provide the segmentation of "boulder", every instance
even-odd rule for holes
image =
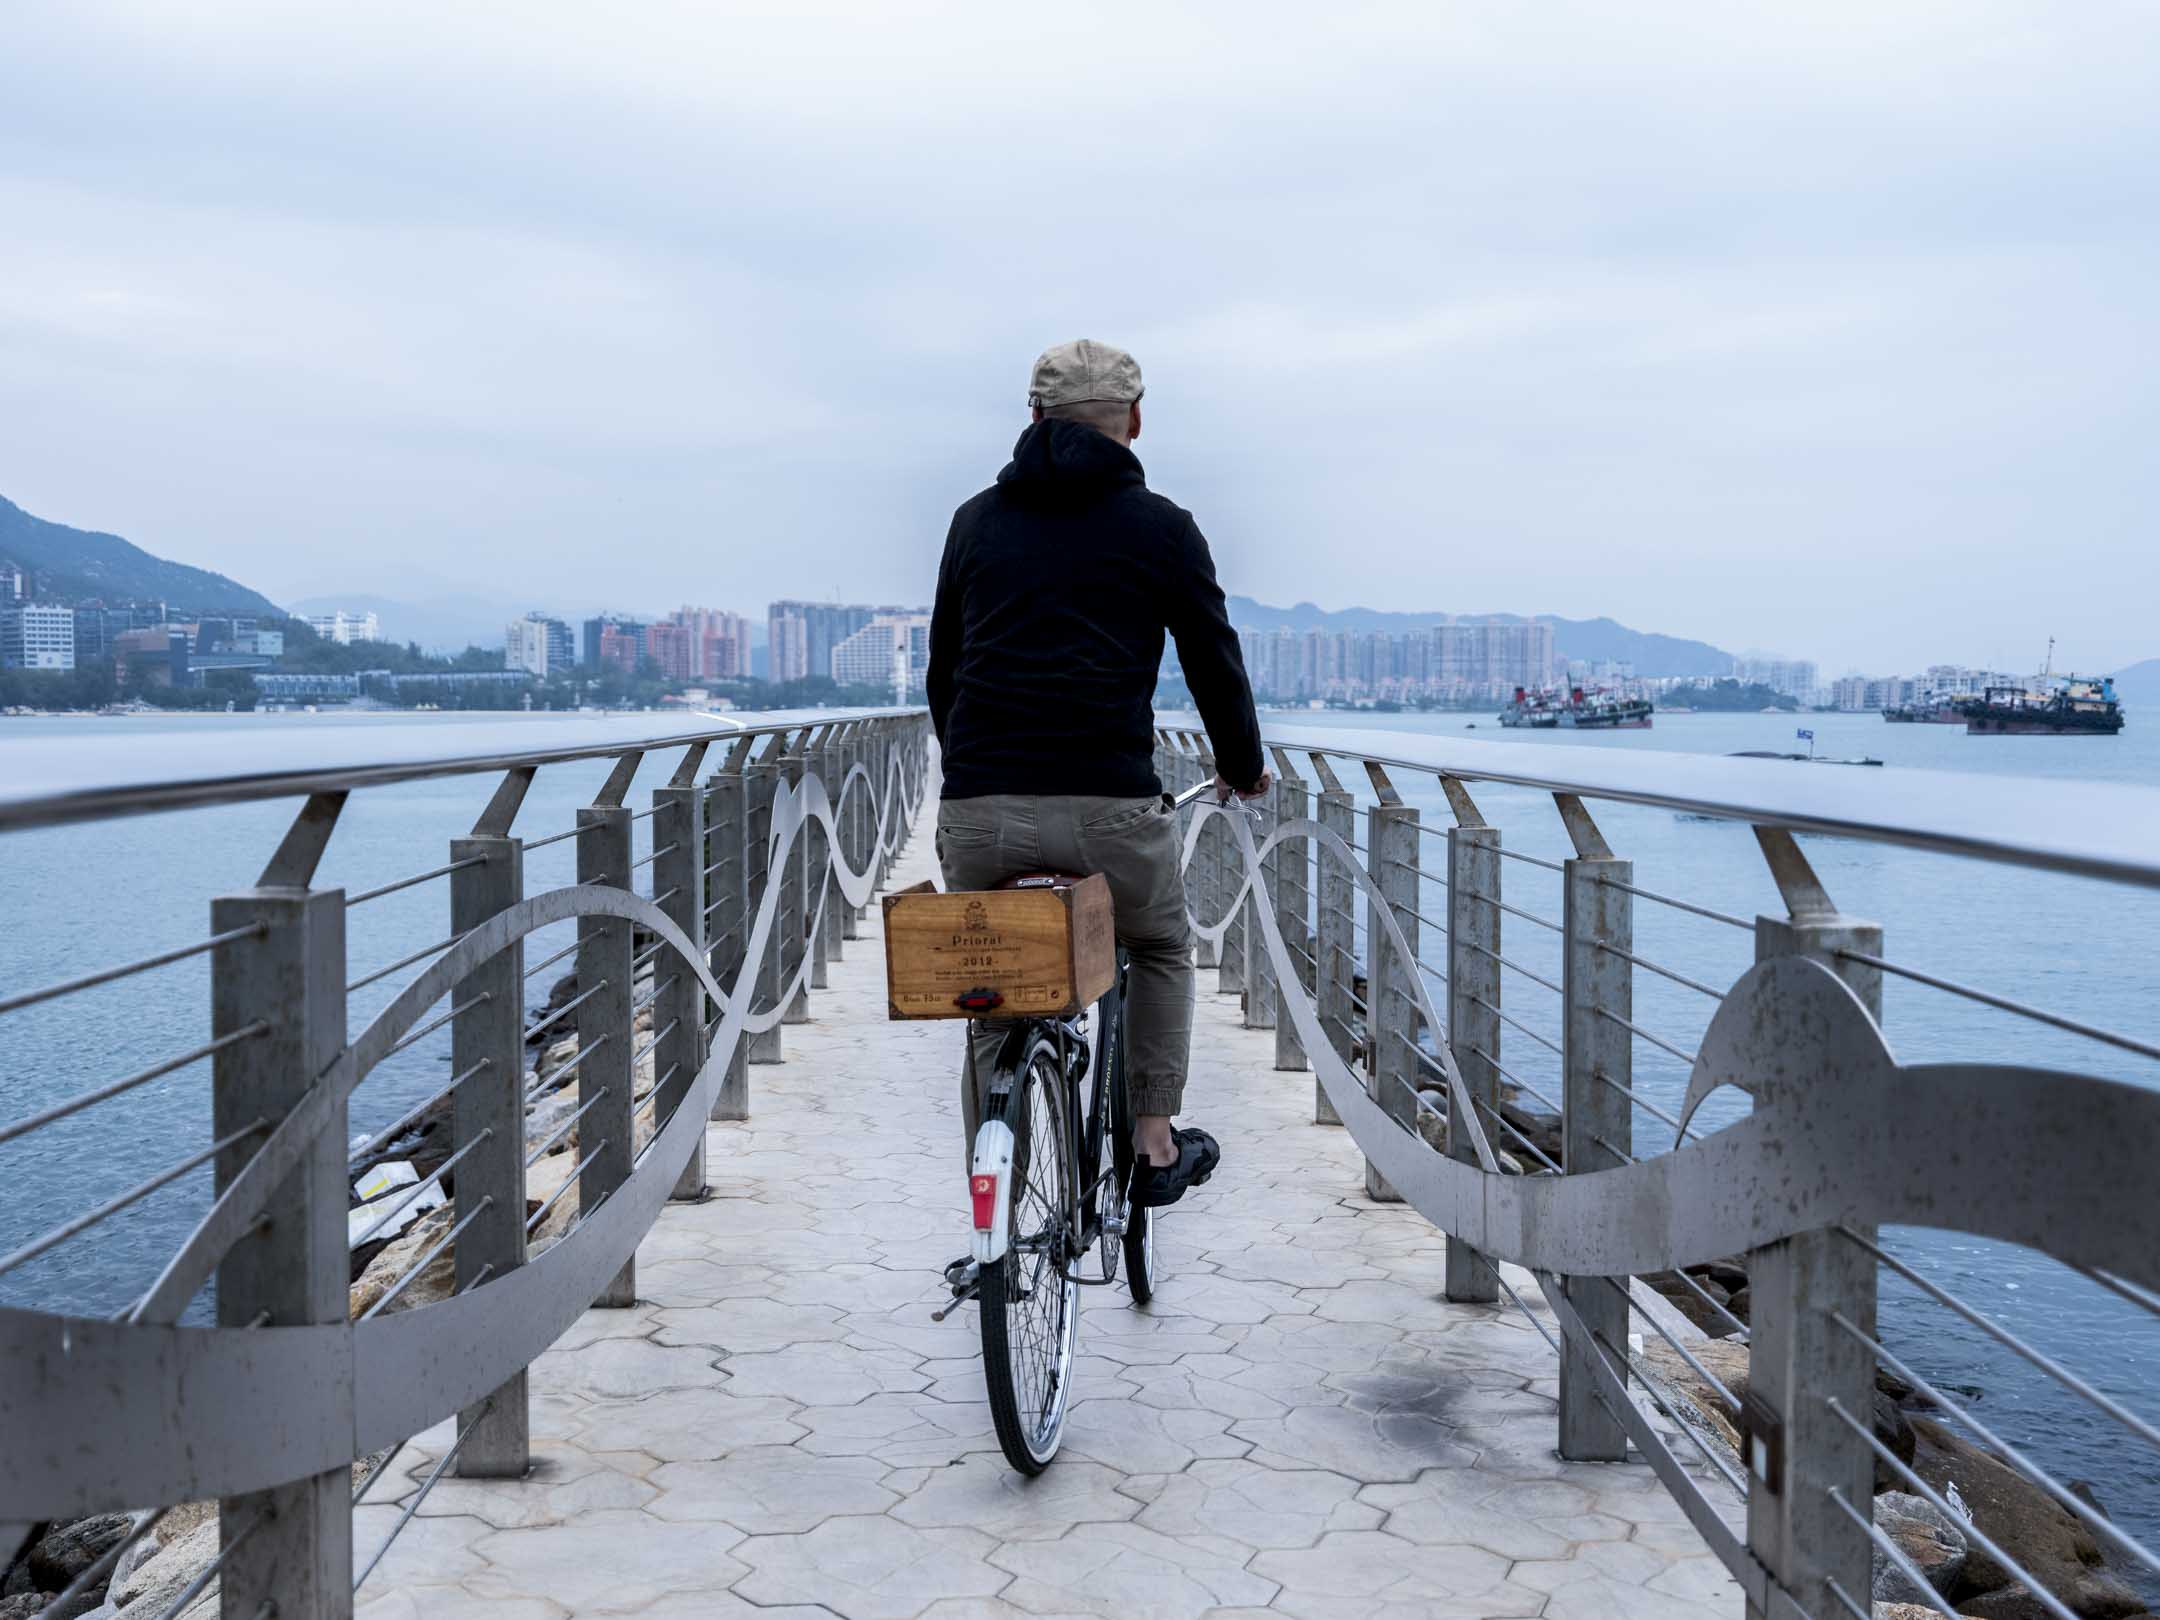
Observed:
[[[377,1303],[426,1250],[439,1241],[452,1222],[452,1210],[447,1206],[429,1212],[394,1242],[381,1249],[349,1289],[349,1313],[356,1320]],[[454,1250],[446,1249],[429,1263],[424,1272],[404,1288],[387,1310],[393,1313],[450,1297],[454,1290]]]
[[[2102,1550],[2087,1528],[2023,1475],[1936,1420],[1921,1416],[1909,1417],[1917,1446],[1910,1466],[1934,1489],[1946,1495],[1954,1484],[1967,1507],[1971,1519],[2033,1578],[2052,1591],[2065,1592],[2086,1576],[2101,1576]],[[1962,1602],[2015,1584],[2019,1577],[1978,1544],[1973,1543],[1955,1597]],[[2117,1616],[2137,1613],[2138,1604],[2132,1599],[2103,1612]]]
[[[136,1567],[125,1582],[115,1581],[108,1595],[122,1620],[151,1620],[169,1608],[182,1591],[217,1555],[219,1548],[219,1526],[215,1513],[205,1515],[162,1543],[157,1553]],[[193,1617],[200,1607],[199,1603],[186,1612]]]
[[[1917,1436],[1905,1414],[1893,1400],[1878,1388],[1874,1395],[1872,1425],[1875,1438],[1908,1467],[1913,1461],[1917,1448]],[[1875,1461],[1873,1489],[1877,1494],[1902,1490],[1904,1479],[1878,1455]]]
[[[1918,1587],[1911,1578],[1880,1546],[1873,1548],[1872,1595],[1877,1602],[1924,1603],[1953,1591],[1967,1560],[1966,1537],[1953,1521],[1925,1498],[1900,1492],[1886,1492],[1873,1499],[1874,1522],[1926,1580],[1929,1590]]]
[[[50,1601],[49,1595],[33,1591],[23,1591],[4,1597],[0,1597],[0,1620],[31,1620],[42,1613]]]
[[[1933,1604],[1913,1604],[1898,1602],[1874,1602],[1872,1606],[1873,1620],[1940,1620],[1941,1611]]]
[[[2073,1579],[2069,1585],[2053,1589],[2060,1601],[2086,1620],[2138,1620],[2148,1614],[2142,1602],[2111,1577],[2098,1572],[2088,1572]],[[1957,1613],[1978,1620],[2053,1620],[2052,1613],[2026,1584],[2016,1583],[1967,1600],[1959,1605]]]
[[[32,1580],[41,1591],[58,1592],[124,1540],[132,1522],[128,1514],[103,1514],[54,1526],[30,1548],[26,1562]]]

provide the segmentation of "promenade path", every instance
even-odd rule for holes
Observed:
[[[849,942],[807,1024],[786,1029],[784,1065],[751,1068],[753,1120],[709,1128],[710,1201],[669,1207],[639,1252],[635,1308],[590,1312],[530,1370],[536,1471],[524,1482],[442,1480],[359,1594],[365,1620],[641,1615],[654,1620],[983,1620],[1027,1616],[1294,1616],[1306,1620],[1737,1620],[1743,1601],[1645,1465],[1570,1465],[1555,1458],[1556,1360],[1514,1309],[1448,1305],[1441,1298],[1444,1240],[1419,1215],[1363,1197],[1361,1159],[1344,1130],[1312,1125],[1312,1078],[1272,1069],[1273,1036],[1246,1030],[1203,972],[1188,1111],[1223,1140],[1224,1169],[1162,1220],[1158,1302],[1136,1311],[1122,1288],[1085,1290],[1076,1389],[1062,1453],[1045,1476],[1023,1481],[1001,1460],[985,1405],[974,1308],[934,1324],[941,1266],[966,1247],[963,1167],[954,1073],[956,1026],[886,1022],[882,942]],[[417,1440],[357,1515],[355,1545],[368,1557],[450,1438],[447,1424]],[[895,882],[931,875],[929,809]]]

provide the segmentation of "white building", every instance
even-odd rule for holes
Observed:
[[[383,639],[377,615],[373,612],[349,613],[340,610],[327,614],[306,615],[304,621],[322,638],[345,646],[357,641],[379,641]]]
[[[27,604],[0,610],[0,667],[66,671],[75,668],[75,617],[73,608],[53,605]]]
[[[840,641],[831,653],[831,676],[840,685],[858,684],[890,686],[900,701],[923,692],[927,668],[930,616],[925,614],[881,615]]]
[[[1770,657],[1750,656],[1735,661],[1733,676],[1744,684],[1758,684],[1811,705],[1815,700],[1818,684],[1818,667],[1813,661]]]
[[[569,671],[576,662],[572,633],[567,623],[538,612],[532,612],[506,625],[504,667],[508,670],[523,670],[542,677]]]

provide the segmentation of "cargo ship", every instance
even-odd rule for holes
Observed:
[[[1564,696],[1548,689],[1532,692],[1519,687],[1498,717],[1504,726],[1533,729],[1649,729],[1652,724],[1653,705],[1646,699],[1625,697],[1615,693],[1571,688]]]
[[[2051,691],[2036,693],[2021,687],[1990,686],[1981,699],[1967,701],[1963,710],[1968,735],[2116,735],[2126,723],[2111,677],[2085,678],[2074,676],[2054,677],[2055,684]]]

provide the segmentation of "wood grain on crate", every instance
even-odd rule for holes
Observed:
[[[1116,974],[1114,925],[1107,882],[1095,874],[1068,885],[940,893],[926,883],[884,898],[889,1017],[895,1019],[1056,1016],[1080,1012],[1108,990]],[[977,992],[993,992],[1000,1001],[988,1014],[961,1005],[959,998]]]

